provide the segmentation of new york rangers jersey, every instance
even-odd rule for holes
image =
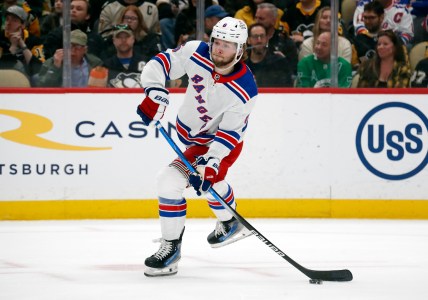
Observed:
[[[413,18],[406,4],[398,3],[400,1],[393,1],[391,5],[384,9],[384,18],[383,22],[381,26],[383,30],[391,29],[399,36],[406,45],[413,39],[414,33],[413,22]],[[354,13],[353,23],[356,35],[363,33],[367,30],[364,24],[363,19],[364,5],[373,0],[359,0],[356,9]]]
[[[209,146],[208,156],[212,156],[221,159],[228,155],[235,146],[242,141],[248,124],[248,118],[254,106],[258,92],[253,75],[247,66],[241,62],[236,64],[233,72],[228,75],[222,75],[214,71],[214,65],[210,58],[208,43],[197,41],[191,41],[175,49],[169,49],[158,54],[147,63],[141,75],[141,82],[147,96],[153,99],[164,99],[162,104],[166,105],[174,99],[168,100],[168,91],[165,87],[166,80],[172,80],[177,79],[187,74],[189,78],[189,83],[181,106],[178,112],[176,123],[176,128],[180,141],[187,147],[194,145],[204,145]]]

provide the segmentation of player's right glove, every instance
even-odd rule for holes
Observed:
[[[214,157],[207,157],[201,156],[196,160],[197,164],[196,172],[189,175],[189,181],[190,185],[192,185],[196,192],[198,196],[200,196],[209,190],[211,186],[215,183],[220,163],[219,159]]]
[[[144,124],[147,126],[154,121],[158,121],[163,117],[166,107],[169,103],[168,94],[163,92],[159,93],[160,92],[154,93],[152,91],[151,95],[153,99],[151,97],[147,96],[137,108],[137,113],[141,118]]]

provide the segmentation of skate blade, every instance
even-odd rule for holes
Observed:
[[[219,248],[225,246],[243,239],[252,235],[252,232],[251,232],[245,228],[244,229],[233,237],[221,243],[211,244],[209,245],[213,248]]]
[[[177,274],[178,270],[178,265],[179,264],[175,263],[165,268],[156,268],[146,267],[146,269],[144,271],[144,275],[148,277],[152,277],[169,276]]]

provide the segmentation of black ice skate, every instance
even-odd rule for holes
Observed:
[[[253,234],[247,229],[232,216],[232,219],[224,222],[218,221],[216,227],[214,231],[208,235],[207,240],[211,247],[216,248],[224,246],[230,244],[246,237]]]
[[[178,262],[181,257],[181,246],[182,238],[184,231],[184,227],[183,230],[179,238],[179,239],[169,241],[161,238],[161,245],[158,251],[154,254],[146,259],[145,262],[146,270],[145,268],[144,274],[149,277],[164,276],[175,275],[178,271]]]

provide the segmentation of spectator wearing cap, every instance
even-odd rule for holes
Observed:
[[[87,47],[88,39],[86,34],[78,29],[72,31],[70,36],[71,50],[71,83],[72,87],[87,87],[90,72],[94,67],[102,65],[101,59],[91,54],[87,53]],[[64,49],[57,49],[52,57],[47,60],[43,65],[38,77],[38,86],[43,87],[61,87],[63,75],[62,74],[63,69]]]
[[[140,80],[141,73],[146,63],[150,58],[138,52],[134,51],[134,47],[135,39],[133,31],[126,25],[116,25],[113,34],[113,43],[117,53],[104,61],[104,65],[108,70],[107,87],[126,88],[141,87]]]
[[[205,32],[209,37],[215,24],[222,19],[227,16],[229,16],[229,13],[225,11],[223,7],[219,5],[212,5],[206,8],[204,17],[206,18],[204,19],[205,25]]]
[[[31,77],[39,71],[44,60],[42,43],[38,37],[31,35],[25,27],[25,23],[28,16],[24,9],[21,7],[15,5],[8,7],[6,14],[5,29],[0,32],[0,56],[1,68],[13,68],[17,67],[27,75]]]
[[[6,13],[7,9],[12,6],[18,6],[24,9],[27,14],[26,18],[25,23],[26,28],[31,35],[35,36],[40,37],[40,28],[39,19],[41,16],[38,9],[41,1],[27,0],[29,1],[15,0],[4,0],[0,5],[1,25],[1,29],[4,30]]]
[[[229,16],[229,13],[225,11],[223,7],[219,5],[211,5],[206,8],[206,9],[204,13],[204,20],[205,30],[203,38],[204,41],[208,42],[213,28],[216,23],[220,20],[227,16]],[[196,32],[194,31],[189,34],[182,37],[184,37],[183,39],[179,41],[179,45],[180,44],[186,41],[195,40],[196,38]]]

